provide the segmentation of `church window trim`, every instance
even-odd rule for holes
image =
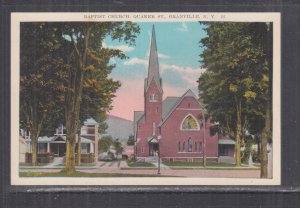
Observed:
[[[192,146],[193,148],[192,142],[193,144],[192,139],[190,136],[188,139],[188,152],[192,152],[193,151]]]
[[[153,93],[151,93],[149,97],[149,102],[157,102],[158,101],[158,97],[157,94]]]
[[[195,131],[200,130],[200,128],[199,124],[197,120],[192,114],[188,114],[182,121],[180,126],[180,130],[183,131]]]
[[[202,142],[199,142],[199,152],[201,153],[203,150]]]

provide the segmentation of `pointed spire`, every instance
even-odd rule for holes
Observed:
[[[147,90],[150,84],[153,79],[155,80],[159,88],[161,88],[161,82],[159,73],[159,69],[158,58],[156,42],[155,31],[154,24],[152,28],[152,33],[150,51],[149,61],[148,76],[146,82],[146,88]]]

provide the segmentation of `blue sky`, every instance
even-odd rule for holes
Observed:
[[[160,72],[163,82],[164,98],[168,96],[180,96],[189,89],[193,90],[195,94],[198,94],[196,81],[205,69],[202,69],[199,62],[199,55],[203,50],[199,45],[199,40],[206,36],[203,26],[196,22],[189,22],[153,23],[137,23],[140,27],[140,33],[137,38],[134,46],[129,46],[117,41],[112,41],[108,38],[104,40],[104,47],[114,48],[118,48],[124,51],[128,59],[122,60],[115,58],[110,61],[117,64],[110,76],[112,78],[120,81],[123,85],[118,90],[113,103],[114,108],[110,114],[132,120],[134,110],[143,110],[143,89],[144,79],[147,74],[148,63],[152,25],[154,24],[155,28],[157,48],[159,59]]]

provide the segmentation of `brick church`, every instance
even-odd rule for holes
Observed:
[[[166,97],[163,101],[163,95],[162,80],[159,73],[159,68],[155,32],[154,25],[152,30],[148,74],[144,81],[144,111],[135,111],[134,116],[135,155],[136,158],[144,158],[157,156],[160,149],[160,156],[163,161],[176,161],[201,162],[204,155],[207,161],[220,161],[220,158],[232,159],[228,161],[234,161],[234,150],[235,142],[227,137],[222,136],[217,134],[213,135],[210,134],[210,128],[212,124],[204,115],[204,106],[199,102],[197,97],[191,90],[187,90],[181,97]]]

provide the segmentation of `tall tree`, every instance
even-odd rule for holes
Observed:
[[[102,56],[96,58],[93,56],[88,57],[90,65],[85,72],[81,104],[80,111],[79,119],[81,123],[88,118],[93,117],[99,124],[99,128],[96,133],[100,132],[101,133],[105,130],[106,126],[105,124],[106,116],[106,112],[112,109],[112,99],[115,95],[114,94],[120,85],[120,82],[119,82],[107,77],[115,66],[115,64],[111,65],[109,63],[110,59],[117,55],[123,55],[120,53],[114,53],[114,49],[102,48],[100,52]],[[80,165],[81,156],[80,151],[81,147],[80,142],[80,125],[78,128],[78,146],[77,157],[78,165]]]
[[[207,37],[200,41],[205,50],[201,55],[203,67],[207,67],[207,71],[199,79],[199,89],[203,100],[208,106],[208,110],[213,119],[219,122],[220,129],[236,140],[236,165],[239,166],[241,162],[240,151],[241,141],[245,131],[247,131],[244,125],[248,122],[248,116],[260,111],[256,105],[261,102],[265,102],[261,99],[264,94],[264,90],[266,86],[262,86],[266,77],[266,69],[270,71],[266,66],[265,59],[267,53],[261,45],[257,43],[257,39],[253,31],[266,23],[221,23],[206,23]]]
[[[129,44],[133,43],[139,30],[137,25],[130,22],[76,22],[72,23],[64,24],[64,36],[70,40],[70,44],[72,49],[70,54],[71,62],[74,63],[73,67],[68,69],[68,80],[66,98],[66,127],[67,135],[66,142],[67,146],[66,151],[66,159],[65,170],[67,174],[72,174],[75,170],[74,162],[75,148],[75,137],[80,121],[79,117],[85,73],[90,68],[98,68],[94,66],[96,60],[101,63],[101,57],[105,51],[102,46],[102,42],[105,37],[110,36],[113,40],[117,39],[125,42]],[[108,53],[121,58],[125,58],[124,54],[119,50],[109,50]]]
[[[32,164],[37,165],[37,149],[38,137],[43,130],[53,126],[53,120],[57,120],[61,114],[60,109],[55,108],[57,105],[61,105],[63,101],[63,94],[65,89],[63,83],[64,77],[60,70],[67,67],[60,56],[60,51],[61,45],[55,37],[57,30],[53,27],[44,23],[21,23],[20,60],[20,127],[25,129],[31,133],[32,159]]]

